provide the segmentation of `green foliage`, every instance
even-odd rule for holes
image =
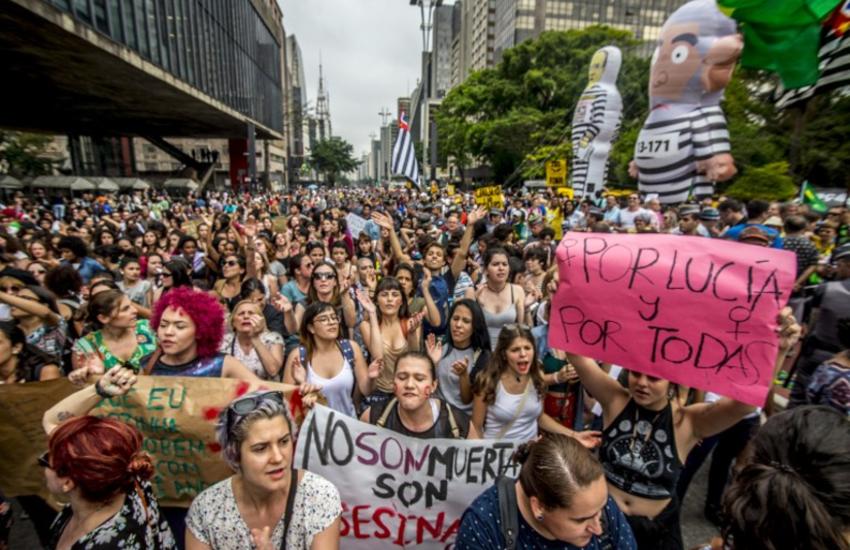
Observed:
[[[57,161],[47,157],[47,148],[53,137],[48,135],[9,131],[0,131],[0,171],[16,177],[34,177],[42,175],[50,175]]]
[[[799,166],[797,166],[797,183],[806,180],[816,186],[829,186],[850,188],[850,172],[847,167],[850,166],[850,96],[837,94],[816,97],[808,104],[804,114],[804,125],[800,134],[799,155]]]
[[[797,193],[797,189],[789,175],[789,164],[784,161],[778,161],[759,167],[751,167],[742,175],[726,190],[726,194],[732,197],[746,201],[753,199],[774,200],[786,200],[794,197]]]
[[[334,185],[339,175],[356,169],[360,162],[353,157],[353,146],[341,138],[334,135],[328,139],[320,141],[312,148],[310,160],[311,165],[319,172],[324,174],[326,181],[332,185]]]
[[[546,160],[569,156],[569,137],[572,111],[587,82],[587,71],[591,56],[598,48],[613,44],[628,52],[637,44],[628,32],[599,26],[580,31],[546,32],[533,41],[525,42],[504,52],[502,60],[495,68],[474,72],[464,83],[452,89],[442,103],[437,119],[441,158],[451,157],[460,170],[480,162],[491,165],[497,182],[508,184],[518,183],[522,177],[542,177]],[[647,100],[645,96],[647,61],[627,53],[624,57],[620,86],[629,117],[643,116]]]

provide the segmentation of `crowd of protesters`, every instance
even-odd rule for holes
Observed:
[[[720,529],[711,547],[741,549],[850,548],[850,211],[838,205],[821,214],[797,202],[738,201],[724,196],[671,207],[652,197],[607,195],[599,202],[569,200],[546,191],[506,190],[504,205],[477,206],[473,194],[383,188],[307,189],[258,196],[218,193],[176,198],[154,192],[115,196],[49,197],[43,193],[9,195],[0,207],[0,382],[31,383],[64,377],[84,387],[44,415],[50,450],[40,459],[49,491],[71,503],[57,515],[37,496],[18,499],[48,549],[143,548],[338,548],[341,498],[329,480],[293,467],[297,429],[279,392],[253,392],[221,411],[217,431],[223,458],[235,474],[198,495],[188,511],[159,508],[150,482],[152,467],[136,429],[117,421],[85,416],[103,397],[125,394],[141,375],[179,375],[276,381],[298,386],[304,396],[320,391],[331,409],[416,438],[509,439],[524,443],[516,456],[521,476],[483,492],[464,514],[456,548],[563,548],[682,549],[680,510],[691,479],[713,450],[704,515]],[[777,412],[772,393],[761,410],[743,403],[550,347],[547,336],[550,305],[560,280],[554,250],[567,231],[606,233],[662,233],[788,249],[797,256],[793,296],[778,318],[776,387],[791,387],[786,412]],[[657,476],[647,475],[641,449],[649,437],[676,442]],[[612,438],[618,427],[635,423],[625,455]],[[10,501],[0,503],[0,533],[7,538],[13,515]],[[352,234],[349,213],[366,225]]]

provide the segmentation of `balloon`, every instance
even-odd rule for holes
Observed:
[[[679,8],[669,17],[662,28],[651,66],[649,87],[650,111],[636,142],[633,164],[629,172],[638,178],[640,192],[657,193],[661,202],[666,204],[684,202],[692,194],[697,198],[713,195],[715,182],[728,180],[735,175],[736,169],[731,153],[726,119],[719,103],[742,51],[743,43],[741,35],[737,33],[735,21],[720,12],[714,0],[692,0]]]
[[[588,84],[578,101],[573,115],[571,137],[573,154],[570,181],[575,197],[579,199],[586,195],[596,198],[600,195],[607,178],[608,157],[622,118],[622,98],[616,86],[618,74],[621,68],[622,56],[620,49],[614,46],[606,46],[596,51],[591,59],[588,76]]]

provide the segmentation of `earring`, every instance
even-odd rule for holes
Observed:
[[[544,518],[544,517],[541,513],[539,516],[538,514],[535,518],[537,521],[542,522]]]

